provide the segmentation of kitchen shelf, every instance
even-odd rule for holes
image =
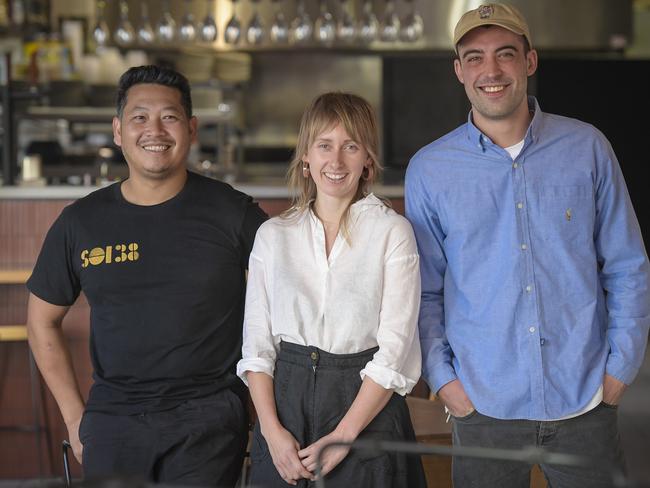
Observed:
[[[0,271],[0,284],[24,284],[32,273],[32,269],[5,269]]]
[[[304,44],[271,44],[253,45],[242,42],[234,46],[222,43],[214,44],[196,43],[192,45],[180,44],[170,46],[166,44],[154,44],[147,46],[136,45],[127,47],[126,49],[140,49],[153,54],[168,54],[172,52],[181,55],[185,54],[199,56],[212,56],[230,53],[256,54],[261,53],[303,53],[326,54],[373,55],[387,55],[405,53],[422,53],[453,52],[453,47],[451,43],[447,46],[439,46],[420,41],[415,43],[401,42],[386,42],[376,41],[370,44],[347,43],[342,41],[336,41],[330,45],[321,44],[316,41],[311,41]],[[111,43],[112,47],[124,48]]]
[[[114,107],[75,107],[33,106],[27,108],[26,115],[32,117],[44,119],[66,119],[71,121],[86,122],[106,122],[110,123],[116,114]],[[234,119],[234,112],[229,104],[223,104],[222,108],[211,109],[199,108],[193,109],[193,115],[197,117],[201,123],[218,123],[229,122]]]

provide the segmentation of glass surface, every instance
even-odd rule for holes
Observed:
[[[248,26],[246,30],[246,39],[249,44],[254,45],[258,45],[262,43],[264,39],[264,28],[261,17],[258,11],[258,0],[252,0],[253,12],[251,19]]]
[[[217,38],[218,31],[215,18],[213,17],[212,13],[214,10],[214,0],[207,0],[207,11],[206,15],[201,22],[199,29],[200,39],[205,42],[214,42]]]
[[[190,4],[191,0],[185,0],[185,4],[184,13],[179,26],[179,32],[178,30],[179,39],[184,42],[191,42],[195,41],[196,37],[196,29],[194,21],[194,17],[190,9]]]
[[[148,6],[146,1],[142,1],[140,5],[141,5],[141,18],[139,27],[137,33],[137,38],[139,43],[145,45],[150,44],[154,41],[155,37],[154,32],[149,19],[148,10]]]
[[[162,4],[163,8],[163,12],[159,21],[156,28],[156,33],[157,37],[160,42],[167,43],[173,41],[175,37],[175,30],[176,24],[169,11],[169,4],[168,0],[164,0]]]
[[[360,40],[365,44],[371,43],[377,39],[378,33],[378,21],[373,9],[371,0],[365,0],[363,6],[363,11],[359,22],[358,35]]]
[[[331,12],[328,9],[326,0],[320,0],[320,12],[315,23],[315,36],[317,41],[322,44],[331,45],[336,37],[336,23]]]
[[[226,25],[224,35],[224,39],[227,44],[231,44],[233,45],[238,43],[241,37],[241,24],[236,14],[236,0],[233,0],[232,3],[233,12],[231,17]]]
[[[397,41],[400,29],[400,21],[395,9],[395,5],[393,0],[386,0],[385,5],[384,14],[380,26],[380,39],[384,42],[393,42]]]
[[[347,0],[341,0],[340,4],[341,8],[341,13],[337,25],[337,38],[343,42],[351,42],[355,40],[357,35],[356,23],[349,11],[349,5]]]
[[[294,43],[301,44],[309,42],[313,36],[314,27],[311,19],[305,8],[304,0],[298,0],[297,11],[297,15],[292,23],[291,30],[291,38]]]
[[[120,19],[117,27],[114,33],[114,39],[117,44],[123,46],[129,45],[133,43],[135,39],[135,32],[133,27],[128,18],[129,9],[128,4],[125,0],[121,0],[119,5],[120,11]]]
[[[275,0],[273,2],[276,6],[276,11],[274,16],[274,20],[270,30],[270,35],[272,43],[280,44],[284,44],[288,42],[289,34],[289,26],[284,15],[282,8],[281,2],[279,0]]]
[[[104,17],[105,13],[104,13],[106,2],[103,0],[99,0],[96,5],[97,9],[97,21],[93,29],[93,37],[98,46],[105,46],[109,40],[110,36],[110,33]]]
[[[417,12],[414,0],[407,0],[409,4],[409,10],[402,20],[401,23],[399,36],[401,41],[410,43],[419,41],[423,36],[424,25],[423,20],[419,13]]]

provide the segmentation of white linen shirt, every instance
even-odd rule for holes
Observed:
[[[247,371],[262,372],[272,376],[280,341],[315,347],[334,354],[356,353],[378,346],[378,350],[360,373],[362,378],[366,375],[379,385],[403,395],[411,391],[421,374],[421,356],[417,325],[420,297],[419,260],[413,231],[407,220],[388,207],[372,194],[351,205],[348,240],[339,232],[328,258],[326,254],[324,227],[321,222],[310,209],[290,218],[275,217],[264,223],[258,230],[250,258],[243,335],[242,359],[238,363],[237,374],[247,384]]]

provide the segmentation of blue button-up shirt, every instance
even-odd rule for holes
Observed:
[[[458,377],[478,412],[501,419],[556,419],[579,411],[589,403],[602,383],[605,372],[629,385],[642,363],[650,324],[649,264],[639,228],[618,162],[606,138],[590,124],[542,112],[532,96],[528,103],[534,114],[521,152],[513,161],[507,152],[479,131],[471,119],[459,128],[420,150],[411,160],[406,177],[406,213],[415,230],[421,259],[422,301],[419,323],[424,375],[434,391]]]

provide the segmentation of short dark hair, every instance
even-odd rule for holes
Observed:
[[[154,65],[147,65],[145,66],[133,67],[123,73],[119,80],[116,101],[117,116],[121,119],[127,100],[127,94],[129,89],[133,86],[139,84],[157,84],[173,88],[179,91],[181,95],[181,103],[185,111],[188,118],[192,117],[192,105],[190,85],[186,77],[175,70]]]

